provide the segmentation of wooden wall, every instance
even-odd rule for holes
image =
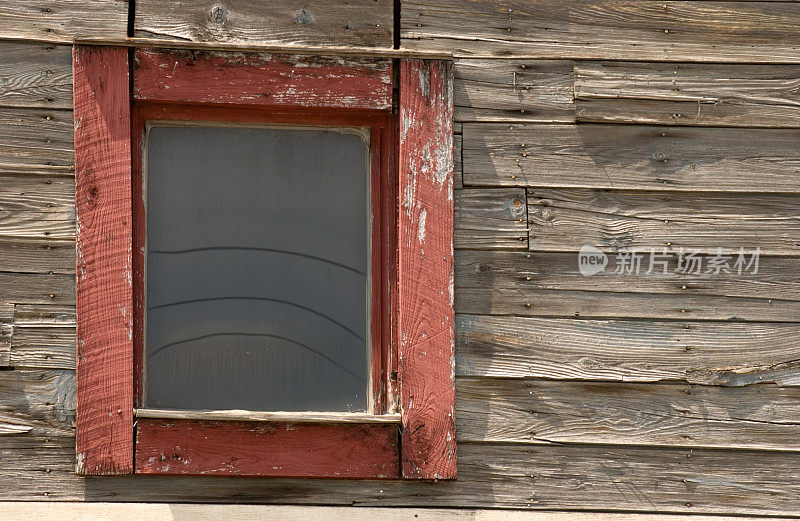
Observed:
[[[0,468],[1,500],[252,502],[280,503],[795,515],[800,509],[800,47],[800,6],[793,2],[592,0],[402,0],[400,34],[402,46],[455,52],[456,278],[458,481],[436,483],[186,477],[82,478],[74,475],[74,208],[70,49],[72,36],[124,37],[127,30],[127,3],[116,0],[0,0],[0,149]],[[393,37],[391,1],[315,2],[300,11],[283,2],[193,2],[136,0],[133,29],[138,36],[206,41],[347,44],[388,47]],[[718,248],[762,248],[757,275],[580,275],[576,252],[586,243],[608,251],[693,248],[712,255]]]

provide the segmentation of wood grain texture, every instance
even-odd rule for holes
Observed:
[[[796,300],[800,292],[800,257],[760,256],[758,273],[750,271],[744,276],[737,273],[685,273],[677,271],[677,257],[670,256],[666,273],[657,269],[647,275],[647,266],[638,274],[618,274],[611,270],[602,271],[588,277],[580,273],[577,256],[574,252],[568,253],[547,252],[541,253],[533,252],[457,250],[455,256],[455,288],[482,288],[487,289],[528,288],[532,291],[549,290],[631,292],[721,296]],[[704,260],[703,265],[707,265],[707,256],[701,256]]]
[[[76,46],[74,50],[74,79],[77,242],[76,270],[77,276],[77,432],[76,436],[77,470],[79,474],[128,474],[133,472],[133,375],[131,259],[132,238],[131,223],[131,134],[127,48],[97,48]]]
[[[398,429],[397,425],[341,425],[262,423],[226,421],[167,420],[138,418],[136,433],[136,474],[248,476],[369,478],[395,478],[399,477]]]
[[[74,178],[67,176],[18,175],[4,175],[0,172],[0,236],[11,238],[32,238],[75,239],[75,202]]]
[[[255,0],[212,1],[188,2],[181,0],[140,0],[135,5],[135,35],[194,41],[249,42],[280,44],[332,45],[344,46],[391,47],[393,38],[393,9],[390,0],[351,0],[345,3],[334,0],[317,0],[303,4],[281,1],[266,3]]]
[[[0,367],[10,367],[10,357],[11,341],[13,330],[13,304],[6,302],[0,302]]]
[[[399,81],[400,95],[399,191],[400,197],[399,226],[399,380],[401,411],[403,416],[402,447],[402,474],[403,478],[452,479],[456,477],[456,459],[454,393],[453,266],[453,143],[452,122],[453,106],[452,63],[441,61],[401,60]]]
[[[793,323],[741,323],[685,321],[584,320],[472,315],[456,315],[457,352],[457,374],[465,376],[487,376],[511,378],[534,377],[552,379],[639,382],[676,381],[708,385],[739,386],[760,383],[776,383],[789,386],[800,385],[797,367],[800,325]]]
[[[457,410],[460,441],[503,443],[572,443],[740,449],[798,450],[798,409],[800,389],[775,387],[770,385],[730,387],[665,384],[577,382],[483,378],[457,378]]]
[[[164,102],[242,104],[264,106],[388,110],[392,108],[392,60],[347,59],[337,58],[244,54],[207,53],[188,51],[163,51],[138,49],[135,56],[134,97],[141,100]]]
[[[557,122],[570,123],[575,121],[575,107],[573,97],[573,63],[568,61],[462,59],[454,61],[454,88],[455,120],[460,122],[473,121],[498,121]]]
[[[593,509],[649,513],[651,520],[654,513],[794,515],[797,506],[800,453],[773,451],[739,451],[569,444],[565,445],[497,444],[462,443],[459,447],[459,480],[432,483],[407,480],[386,481],[184,476],[166,479],[162,476],[112,477],[88,480],[75,475],[72,467],[73,449],[71,439],[23,436],[0,436],[0,459],[12,458],[14,464],[2,467],[4,485],[0,494],[6,500],[136,501],[148,503],[167,503],[179,501],[279,504],[381,506],[409,506],[479,508],[483,505],[530,510],[586,509],[589,504]]]
[[[456,248],[495,249],[526,249],[528,231],[526,219],[526,200],[524,190],[517,188],[502,188],[498,189],[473,189],[455,190],[454,195],[455,219],[454,244]]]
[[[73,116],[71,111],[40,109],[0,108],[0,134],[4,137],[0,142],[0,163],[15,164],[72,167],[74,163],[73,146]]]
[[[75,305],[75,278],[73,274],[28,273],[8,272],[0,271],[0,293],[4,301],[20,304],[42,304]]]
[[[88,37],[125,38],[127,29],[128,3],[117,0],[3,0],[0,4],[0,38],[66,43],[70,45],[76,36]]]
[[[800,177],[796,176],[798,130],[673,127],[597,124],[565,125],[488,124],[464,124],[463,145],[463,177],[465,186],[575,187],[683,191],[800,192]]]
[[[800,14],[793,3],[692,1],[643,2],[635,0],[517,0],[509,2],[496,0],[407,0],[401,3],[401,37],[403,46],[416,49],[451,51],[457,57],[491,57],[514,58],[647,60],[657,61],[798,63],[800,59],[795,42],[800,34]]]
[[[224,421],[257,422],[264,422],[328,424],[394,425],[399,426],[401,422],[401,414],[376,414],[352,412],[325,412],[267,411],[225,410],[180,410],[168,409],[136,408],[135,412],[136,418],[144,418],[164,420]]]
[[[0,438],[4,435],[19,435],[64,437],[71,441],[75,434],[75,371],[18,369],[13,371],[0,371],[0,394],[4,398],[0,402]]]
[[[463,188],[462,175],[462,158],[461,160],[463,137],[460,133],[454,133],[453,139],[454,141],[453,153],[454,169],[454,190],[459,190]]]
[[[36,368],[75,369],[76,345],[76,335],[74,326],[49,325],[15,325],[11,340],[10,365],[16,368]]]
[[[0,238],[0,271],[31,273],[48,273],[75,274],[75,241],[64,240]]]
[[[612,251],[659,251],[663,248],[674,253],[683,248],[711,253],[718,252],[735,253],[741,248],[751,252],[760,247],[762,254],[793,255],[800,253],[800,202],[796,196],[785,194],[730,194],[718,193],[696,194],[685,192],[662,193],[576,189],[555,190],[535,189],[528,192],[528,216],[531,235],[529,249],[540,251],[576,251],[586,244]]]
[[[72,84],[71,47],[56,45],[0,41],[0,106],[13,107],[72,109]]]
[[[458,313],[547,317],[616,318],[700,320],[747,322],[780,322],[795,321],[800,311],[800,302],[797,298],[786,300],[767,298],[748,298],[702,295],[691,295],[684,293],[660,294],[632,292],[549,290],[536,289],[522,285],[516,288],[457,288],[455,294],[455,308]]]
[[[800,71],[796,66],[774,65],[752,65],[682,64],[614,62],[583,62],[575,65],[575,90],[577,118],[581,121],[677,125],[767,127],[800,127]]]

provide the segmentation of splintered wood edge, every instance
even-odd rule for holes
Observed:
[[[401,424],[401,414],[393,414],[375,415],[366,413],[324,412],[258,412],[242,410],[185,410],[141,408],[134,411],[135,416],[139,418],[171,419],[180,420],[227,420],[250,421],[267,421],[293,423],[336,423],[359,424]]]

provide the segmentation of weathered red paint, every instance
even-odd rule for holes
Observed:
[[[193,51],[171,51],[138,49],[135,55],[134,98],[138,100],[162,102],[232,104],[255,106],[365,109],[370,110],[390,110],[392,105],[392,60],[370,60],[321,57],[218,53]]]
[[[124,48],[75,46],[73,54],[75,141],[76,216],[77,416],[76,438],[77,470],[79,474],[128,474],[133,472],[133,350],[132,339],[133,307],[131,289],[131,173],[128,50]]]
[[[443,61],[402,60],[400,64],[400,101],[399,184],[400,200],[399,223],[399,338],[400,394],[403,422],[401,455],[403,477],[422,479],[455,479],[457,474],[456,463],[454,365],[453,258],[452,63]]]
[[[342,478],[395,478],[399,477],[398,427],[394,425],[322,424],[293,424],[260,422],[139,419],[137,423],[136,458],[136,473],[177,475],[192,474],[236,476],[315,477]]]

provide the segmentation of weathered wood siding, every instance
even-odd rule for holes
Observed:
[[[403,47],[454,51],[456,429],[458,437],[458,481],[437,483],[195,477],[82,478],[74,474],[75,352],[74,195],[70,47],[47,43],[0,41],[0,367],[0,399],[0,500],[227,502],[316,504],[794,515],[800,510],[800,126],[800,8],[794,2],[587,0],[576,1],[402,0],[400,33]],[[390,46],[392,37],[391,2],[313,2],[304,12],[283,2],[138,2],[134,28],[138,36],[209,41]],[[65,42],[74,35],[116,37],[126,34],[127,3],[114,0],[0,2],[0,37]],[[587,243],[608,252],[664,250],[672,254],[666,273],[580,275],[576,253]],[[706,262],[721,249],[762,248],[758,273],[675,273],[679,248],[698,249]]]

